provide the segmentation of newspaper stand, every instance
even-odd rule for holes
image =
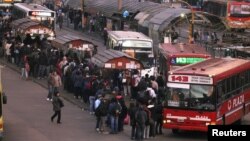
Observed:
[[[39,36],[41,38],[45,37],[46,38],[49,40],[51,40],[55,39],[55,32],[51,29],[39,23],[26,18],[22,18],[24,19],[19,19],[12,22],[11,25],[12,28],[15,36],[20,35],[20,36],[23,40],[25,38],[27,34],[30,34],[32,38],[36,38],[34,37]]]
[[[95,53],[96,55],[97,50],[97,46],[91,42],[84,39],[76,35],[70,34],[66,34],[68,35],[62,35],[58,36],[51,42],[52,46],[58,48],[59,50],[63,50],[63,51],[65,54],[70,53],[76,53],[79,57],[84,58],[91,58]]]
[[[144,67],[142,63],[138,60],[126,54],[126,53],[110,49],[103,51],[96,54],[91,58],[91,62],[95,64],[99,69],[100,67],[103,77],[105,78],[109,77],[112,72],[113,72],[112,70],[126,71],[130,71],[135,69],[139,70],[144,69]]]

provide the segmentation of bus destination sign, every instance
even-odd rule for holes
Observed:
[[[180,65],[191,64],[199,62],[205,60],[205,58],[201,58],[189,57],[172,57],[171,60],[171,64],[174,65]]]
[[[53,13],[49,12],[33,11],[29,11],[29,15],[32,16],[36,16],[49,17],[53,17],[54,16]]]
[[[184,75],[169,75],[168,77],[168,81],[171,82],[183,83],[187,83],[202,84],[212,84],[213,82],[212,78],[210,77],[200,76]]]
[[[7,3],[12,3],[14,1],[12,0],[3,0],[0,2]]]

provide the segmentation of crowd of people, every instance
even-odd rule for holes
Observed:
[[[58,106],[59,87],[63,86],[63,89],[73,94],[75,99],[79,99],[83,102],[89,105],[89,112],[96,117],[96,131],[100,133],[109,131],[110,134],[116,134],[123,131],[124,125],[128,123],[128,118],[131,126],[131,139],[142,140],[162,134],[162,115],[164,91],[165,84],[163,76],[159,75],[158,77],[146,75],[147,76],[140,76],[139,70],[129,70],[125,71],[119,70],[113,70],[109,72],[104,72],[94,64],[91,62],[89,58],[80,57],[75,53],[67,53],[57,48],[53,47],[48,39],[37,36],[33,38],[28,33],[23,40],[19,35],[14,34],[11,28],[6,28],[10,24],[5,21],[2,21],[1,30],[1,42],[1,57],[20,68],[21,72],[20,77],[25,80],[29,80],[31,77],[35,79],[46,79],[48,84],[48,95],[46,99],[53,102],[53,108],[55,112],[51,119],[52,122],[56,116],[58,116],[57,123],[61,123],[61,107]]]

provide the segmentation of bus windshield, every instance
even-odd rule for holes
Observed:
[[[213,88],[214,87],[210,85],[190,84],[184,84],[168,83],[169,91],[168,95],[167,96],[167,103],[166,103],[168,107],[175,107],[187,109],[206,110],[208,111],[215,110],[215,96]],[[177,86],[179,85],[180,87]]]
[[[137,59],[138,60],[140,60],[144,67],[145,68],[149,68],[153,66],[154,60],[153,56],[152,49],[143,48],[143,49],[134,48],[131,48],[127,49],[123,49],[123,53],[124,52],[130,56]]]

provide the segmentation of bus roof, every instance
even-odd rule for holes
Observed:
[[[250,60],[239,59],[237,58],[233,58],[227,57],[229,58],[216,58],[208,59],[198,63],[185,66],[175,70],[171,71],[170,74],[191,74],[209,76],[215,76],[221,74],[225,74],[230,75],[229,71],[230,72],[233,73],[238,72],[245,69],[247,67],[249,67],[250,69]]]
[[[163,43],[162,45],[161,43],[159,49],[161,54],[165,56],[166,58],[170,56],[185,56],[183,55],[191,56],[200,55],[204,55],[204,57],[210,57],[210,55],[206,50],[205,48],[197,44],[188,44],[180,43],[176,44],[168,43]]]
[[[32,3],[28,4],[29,3],[15,3],[14,6],[17,7],[18,7],[25,10],[26,11],[46,11],[55,12],[41,5]]]
[[[205,2],[210,2],[221,3],[225,3],[226,4],[228,0],[208,0]]]
[[[243,48],[235,48],[235,50],[243,52],[248,53],[250,54],[250,47],[245,47]]]
[[[153,42],[153,40],[147,36],[142,33],[138,32],[130,31],[108,31],[108,36],[111,36],[117,40],[140,40]]]
[[[11,7],[13,5],[10,3],[0,3],[0,7]]]

